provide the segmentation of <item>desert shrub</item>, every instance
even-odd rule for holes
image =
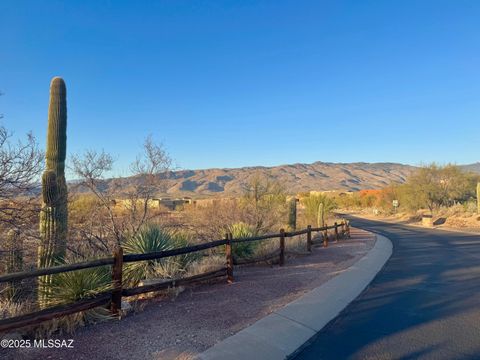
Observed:
[[[202,257],[197,261],[191,263],[187,270],[190,276],[201,274],[212,271],[217,270],[225,266],[226,259],[224,254],[213,254],[209,256]]]
[[[288,212],[287,195],[283,186],[277,181],[267,174],[257,173],[251,177],[245,186],[243,194],[240,200],[240,206],[243,211],[243,222],[252,225],[256,233],[264,233],[276,230],[283,226]]]
[[[463,204],[464,211],[468,213],[475,214],[477,213],[477,203],[475,200],[471,200],[464,203]]]
[[[17,316],[22,315],[29,312],[32,304],[22,301],[14,300],[9,297],[2,298],[0,300],[0,319],[5,319]]]
[[[430,165],[419,168],[408,178],[406,184],[398,186],[401,197],[400,206],[406,206],[408,210],[417,210],[422,208],[426,208],[432,213],[443,206],[450,207],[457,203],[467,201],[475,198],[476,185],[479,177],[474,174],[462,171],[458,166],[450,165],[441,166],[436,164],[430,164]]]
[[[251,257],[255,252],[255,251],[258,246],[258,242],[256,241],[249,242],[237,243],[232,244],[232,253],[234,257],[238,259]],[[250,225],[240,222],[230,225],[227,231],[231,233],[233,238],[244,238],[253,237],[257,234]]]
[[[226,230],[226,226],[244,220],[244,212],[240,205],[239,201],[235,199],[207,199],[196,202],[198,204],[186,206],[184,210],[180,213],[184,224],[188,224],[189,229],[196,239],[202,242],[207,242],[219,239],[224,237]]]
[[[161,228],[155,225],[146,225],[136,233],[126,238],[122,245],[125,254],[141,254],[171,250],[188,246],[190,243],[190,238],[186,233],[169,231]],[[132,286],[136,286],[141,281],[145,279],[159,277],[166,278],[170,278],[180,273],[185,272],[189,264],[198,259],[199,253],[191,253],[173,257],[128,263],[124,265],[124,273],[123,277],[126,283]]]

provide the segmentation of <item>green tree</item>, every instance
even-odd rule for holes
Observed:
[[[420,168],[408,178],[406,184],[398,187],[397,191],[401,194],[402,199],[402,203],[412,210],[417,210],[422,208],[426,208],[432,213],[441,206],[450,206],[459,202],[463,202],[475,197],[476,184],[478,180],[478,175],[462,171],[458,166],[449,164],[444,166],[440,166],[434,163]]]

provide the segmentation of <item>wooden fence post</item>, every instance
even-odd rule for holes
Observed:
[[[280,229],[280,246],[279,265],[282,266],[283,266],[285,261],[285,233],[284,229]]]
[[[227,242],[225,247],[226,259],[227,271],[226,269],[227,275],[227,283],[231,284],[234,280],[233,275],[233,263],[232,246],[231,242],[232,238],[233,238],[232,233],[227,233],[226,236],[226,240]]]
[[[308,225],[307,228],[307,251],[311,252],[312,250],[312,238],[311,225]]]
[[[323,247],[328,247],[328,227],[327,223],[325,223],[325,227],[323,235]]]
[[[111,303],[110,308],[112,315],[119,316],[121,308],[122,294],[122,279],[123,257],[123,248],[119,246],[115,250],[113,254],[114,258],[114,263],[112,269],[112,277],[113,289],[111,297]]]
[[[337,243],[339,239],[338,226],[337,222],[334,223],[335,237]]]

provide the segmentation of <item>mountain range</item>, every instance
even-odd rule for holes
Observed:
[[[403,183],[417,167],[398,163],[367,163],[363,162],[349,163],[316,162],[309,164],[299,163],[269,167],[259,166],[236,168],[219,168],[192,170],[184,170],[170,171],[161,175],[165,188],[159,196],[189,196],[194,197],[217,196],[233,196],[240,195],[250,180],[256,175],[265,176],[280,182],[289,193],[296,193],[310,191],[329,191],[333,190],[350,191],[356,191],[364,189],[380,189],[392,183]],[[117,179],[110,179],[105,181],[104,186],[108,187],[113,180],[126,189],[140,179],[136,176]],[[459,166],[464,170],[480,174],[480,163]]]

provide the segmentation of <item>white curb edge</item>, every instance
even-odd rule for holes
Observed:
[[[382,235],[376,234],[376,241],[374,247],[363,257],[350,267],[344,270],[330,280],[277,311],[259,320],[252,325],[229,337],[198,355],[196,359],[207,360],[219,360],[228,359],[233,360],[256,359],[269,360],[284,359],[295,352],[334,318],[367,287],[391,256],[393,247],[391,241]]]

